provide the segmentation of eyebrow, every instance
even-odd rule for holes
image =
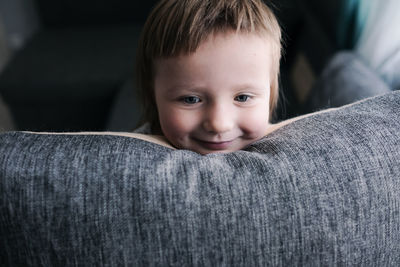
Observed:
[[[178,86],[172,86],[168,88],[167,89],[166,91],[170,93],[173,93],[178,92],[183,90],[190,91],[194,91],[202,89],[204,89],[207,87],[185,85],[180,85]]]
[[[172,86],[167,89],[168,92],[173,93],[177,91],[183,90],[187,90],[189,91],[193,90],[193,91],[205,89],[209,89],[207,87],[203,86],[199,86],[187,84],[188,85],[182,84],[184,85],[178,85]],[[264,85],[260,86],[260,84],[259,84],[243,83],[245,84],[240,84],[234,87],[234,90],[239,91],[249,89],[259,91],[263,91],[269,88],[267,85]]]
[[[242,84],[236,87],[237,90],[248,89],[256,89],[258,91],[265,91],[263,90],[268,89],[267,85],[256,84],[246,83],[247,84]]]

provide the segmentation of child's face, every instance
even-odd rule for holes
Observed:
[[[155,96],[161,128],[165,136],[175,147],[192,150],[202,154],[217,152],[230,152],[238,150],[259,139],[264,136],[269,126],[269,109],[271,62],[271,49],[267,41],[253,34],[236,33],[214,34],[200,45],[196,52],[188,55],[157,60],[155,71]]]

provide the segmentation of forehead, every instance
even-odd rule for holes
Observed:
[[[230,32],[231,33],[221,33],[210,35],[198,48],[195,52],[185,55],[181,55],[174,57],[160,58],[155,61],[155,89],[168,86],[175,88],[188,86],[211,87],[222,87],[239,84],[260,84],[268,86],[272,62],[271,51],[271,47],[267,39],[255,34],[250,34]]]

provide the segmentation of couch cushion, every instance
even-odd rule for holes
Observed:
[[[192,265],[198,266],[221,265],[261,266],[354,265],[388,266],[400,264],[400,179],[400,92],[393,92],[338,109],[299,120],[280,129],[242,151],[226,154],[212,154],[204,156],[185,150],[175,150],[144,141],[121,136],[97,135],[54,135],[13,132],[0,134],[0,264],[9,266],[32,265],[75,265],[145,266]]]

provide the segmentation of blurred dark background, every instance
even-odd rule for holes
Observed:
[[[140,115],[139,103],[134,93],[134,65],[136,48],[141,28],[155,1],[107,0],[67,0],[54,1],[46,0],[0,0],[0,97],[7,108],[11,121],[7,126],[19,130],[50,131],[76,131],[91,130],[132,131],[136,124]],[[301,114],[300,106],[324,66],[334,52],[344,47],[338,42],[337,31],[341,1],[337,0],[322,1],[312,0],[274,0],[271,5],[277,15],[283,30],[285,43],[281,69],[281,99],[277,114],[277,121]],[[0,111],[5,117],[5,109],[0,107]]]

